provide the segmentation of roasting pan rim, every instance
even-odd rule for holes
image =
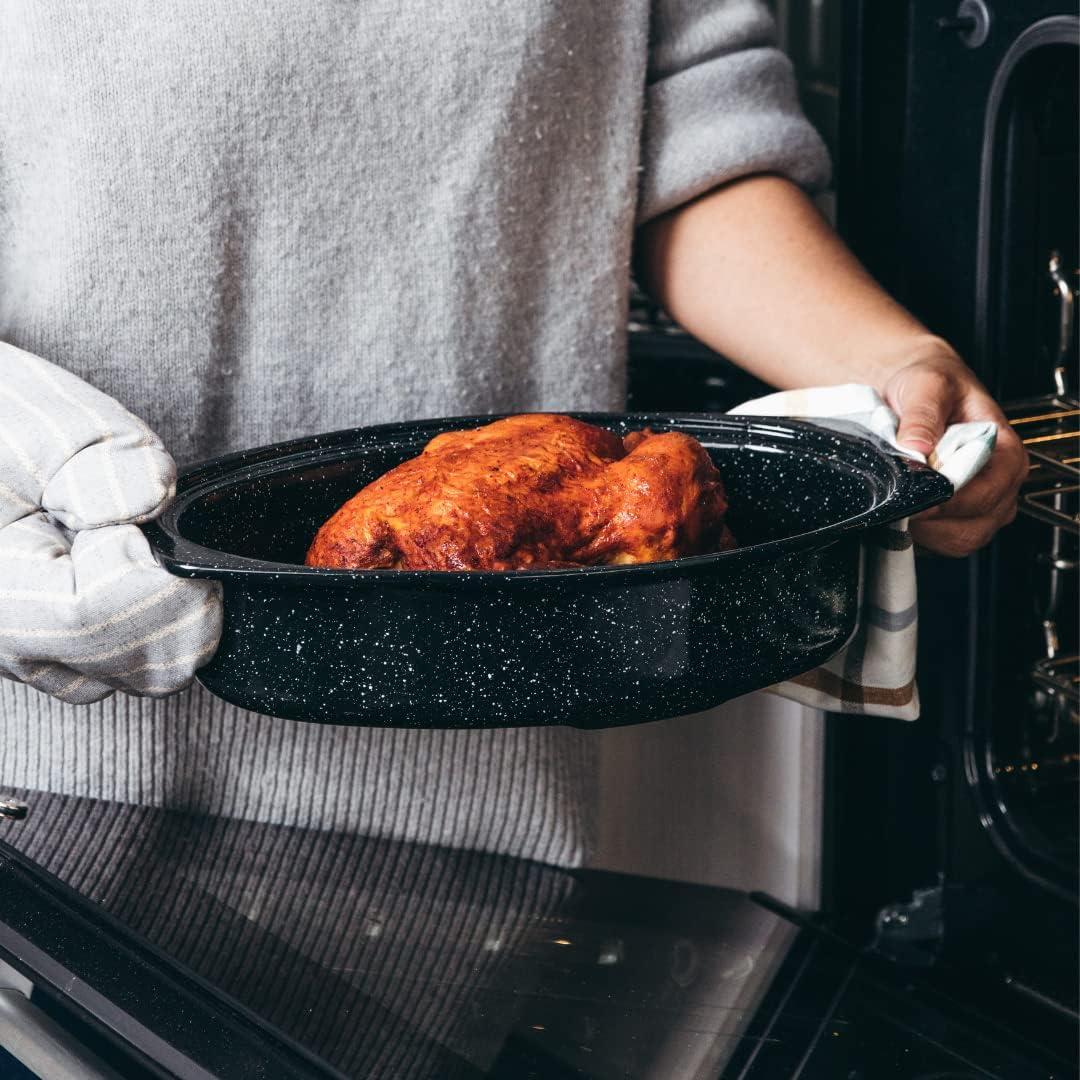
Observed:
[[[342,588],[373,586],[466,587],[552,582],[632,580],[642,576],[664,577],[706,568],[720,561],[753,563],[772,560],[799,550],[819,550],[855,532],[896,521],[947,499],[953,492],[949,481],[930,467],[904,455],[862,427],[841,421],[818,422],[794,418],[679,412],[570,412],[559,414],[619,430],[646,426],[685,431],[700,438],[729,436],[742,451],[795,452],[836,461],[836,469],[857,469],[877,486],[874,503],[865,510],[818,528],[729,550],[659,562],[550,569],[448,571],[383,569],[349,570],[308,567],[300,563],[270,561],[208,547],[183,535],[181,517],[198,499],[239,484],[320,463],[342,461],[378,446],[418,447],[441,431],[476,426],[519,413],[469,415],[356,427],[230,453],[182,469],[175,498],[158,519],[143,526],[159,560],[174,575],[258,584]],[[837,447],[849,447],[852,461],[835,452]],[[768,441],[792,440],[787,451]],[[871,470],[865,463],[868,457],[878,466]],[[821,452],[831,442],[834,453]]]

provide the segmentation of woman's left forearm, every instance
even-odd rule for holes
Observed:
[[[879,287],[827,224],[810,200],[793,183],[775,176],[755,176],[728,184],[643,226],[638,237],[637,270],[643,284],[673,318],[697,338],[772,385],[782,389],[855,380],[881,388],[896,369],[916,352],[936,353],[952,351]]]
[[[934,448],[949,423],[991,419],[998,427],[997,446],[985,470],[948,503],[920,516],[912,531],[924,547],[949,555],[965,555],[986,543],[1016,512],[1017,491],[1028,470],[1025,451],[997,404],[949,344],[925,327],[875,283],[802,192],[786,179],[757,175],[725,185],[641,227],[637,240],[637,271],[641,282],[679,323],[700,340],[765,381],[781,389],[852,382],[872,384],[899,416],[898,443],[926,455]]]

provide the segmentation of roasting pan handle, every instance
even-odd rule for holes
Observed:
[[[867,527],[891,523],[911,516],[946,501],[954,495],[954,487],[950,480],[930,466],[901,453],[890,447],[888,455],[895,468],[894,486],[892,492],[862,520],[861,524]]]
[[[867,513],[856,518],[851,524],[852,528],[860,529],[899,521],[948,500],[956,491],[947,477],[930,466],[905,453],[863,425],[850,420],[838,418],[814,418],[809,424],[847,436],[849,440],[873,447],[882,463],[890,467],[892,488],[883,500]],[[885,470],[875,469],[878,474]]]

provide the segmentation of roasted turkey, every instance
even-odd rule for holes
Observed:
[[[475,429],[444,433],[431,440],[420,455],[401,464],[360,490],[320,528],[306,556],[307,566],[351,569],[510,570],[653,562],[735,546],[723,520],[727,506],[722,480],[703,447],[692,437],[679,433],[634,432],[622,439],[610,431],[562,415],[530,414],[505,418]]]

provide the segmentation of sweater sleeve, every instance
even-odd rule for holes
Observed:
[[[646,94],[637,220],[639,225],[724,182],[763,171],[783,175],[811,192],[827,185],[830,169],[826,147],[799,108],[791,63],[775,46],[775,27],[762,0],[653,0],[653,19]]]

